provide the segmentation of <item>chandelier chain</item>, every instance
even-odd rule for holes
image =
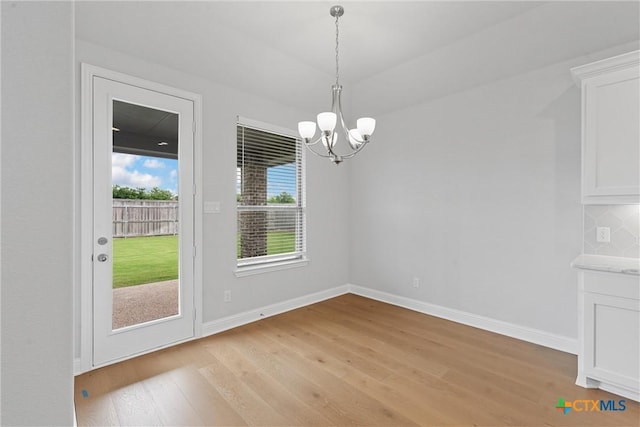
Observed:
[[[336,86],[339,86],[339,24],[338,26],[339,17],[340,16],[336,15],[335,23],[336,29],[336,45],[335,49],[336,67]]]

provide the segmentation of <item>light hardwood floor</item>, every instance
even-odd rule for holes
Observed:
[[[570,412],[565,415],[554,407],[558,401],[623,399],[607,392],[585,389],[574,385],[577,361],[575,356],[353,295],[345,295],[219,334],[123,362],[78,376],[74,382],[78,425],[222,425],[310,426],[315,425],[434,425],[537,426],[556,425],[579,426],[639,426],[640,405],[627,399],[625,412]]]

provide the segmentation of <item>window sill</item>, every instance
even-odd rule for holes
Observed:
[[[272,262],[259,265],[251,265],[239,267],[234,272],[237,277],[242,277],[289,269],[303,267],[309,264],[309,258],[300,258],[300,259]]]

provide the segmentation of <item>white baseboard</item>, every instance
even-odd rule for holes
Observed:
[[[73,369],[74,375],[78,375],[83,372],[81,360],[81,358],[77,357],[73,359]]]
[[[442,318],[470,326],[544,346],[573,354],[577,354],[578,345],[575,339],[486,317],[417,300],[351,284],[348,284],[334,288],[230,316],[203,324],[202,331],[204,337],[247,324],[268,317],[315,303],[344,294],[351,293],[398,306],[422,313]]]
[[[341,286],[292,299],[230,316],[202,324],[202,337],[208,336],[253,322],[261,319],[279,314],[342,295],[348,293],[350,288],[348,284]]]
[[[604,383],[600,383],[598,388],[605,391],[633,400],[640,403],[640,393],[638,390],[634,390],[626,388],[619,387],[614,385]]]
[[[424,302],[356,285],[350,284],[349,289],[351,293],[409,309],[415,311],[453,321],[459,323],[544,346],[577,355],[578,345],[577,339],[567,337],[494,319],[458,310]]]

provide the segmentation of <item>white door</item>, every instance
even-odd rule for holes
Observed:
[[[93,76],[93,302],[93,366],[98,366],[194,337],[194,134],[194,101],[100,77]],[[160,202],[136,198],[152,196],[174,199]]]

